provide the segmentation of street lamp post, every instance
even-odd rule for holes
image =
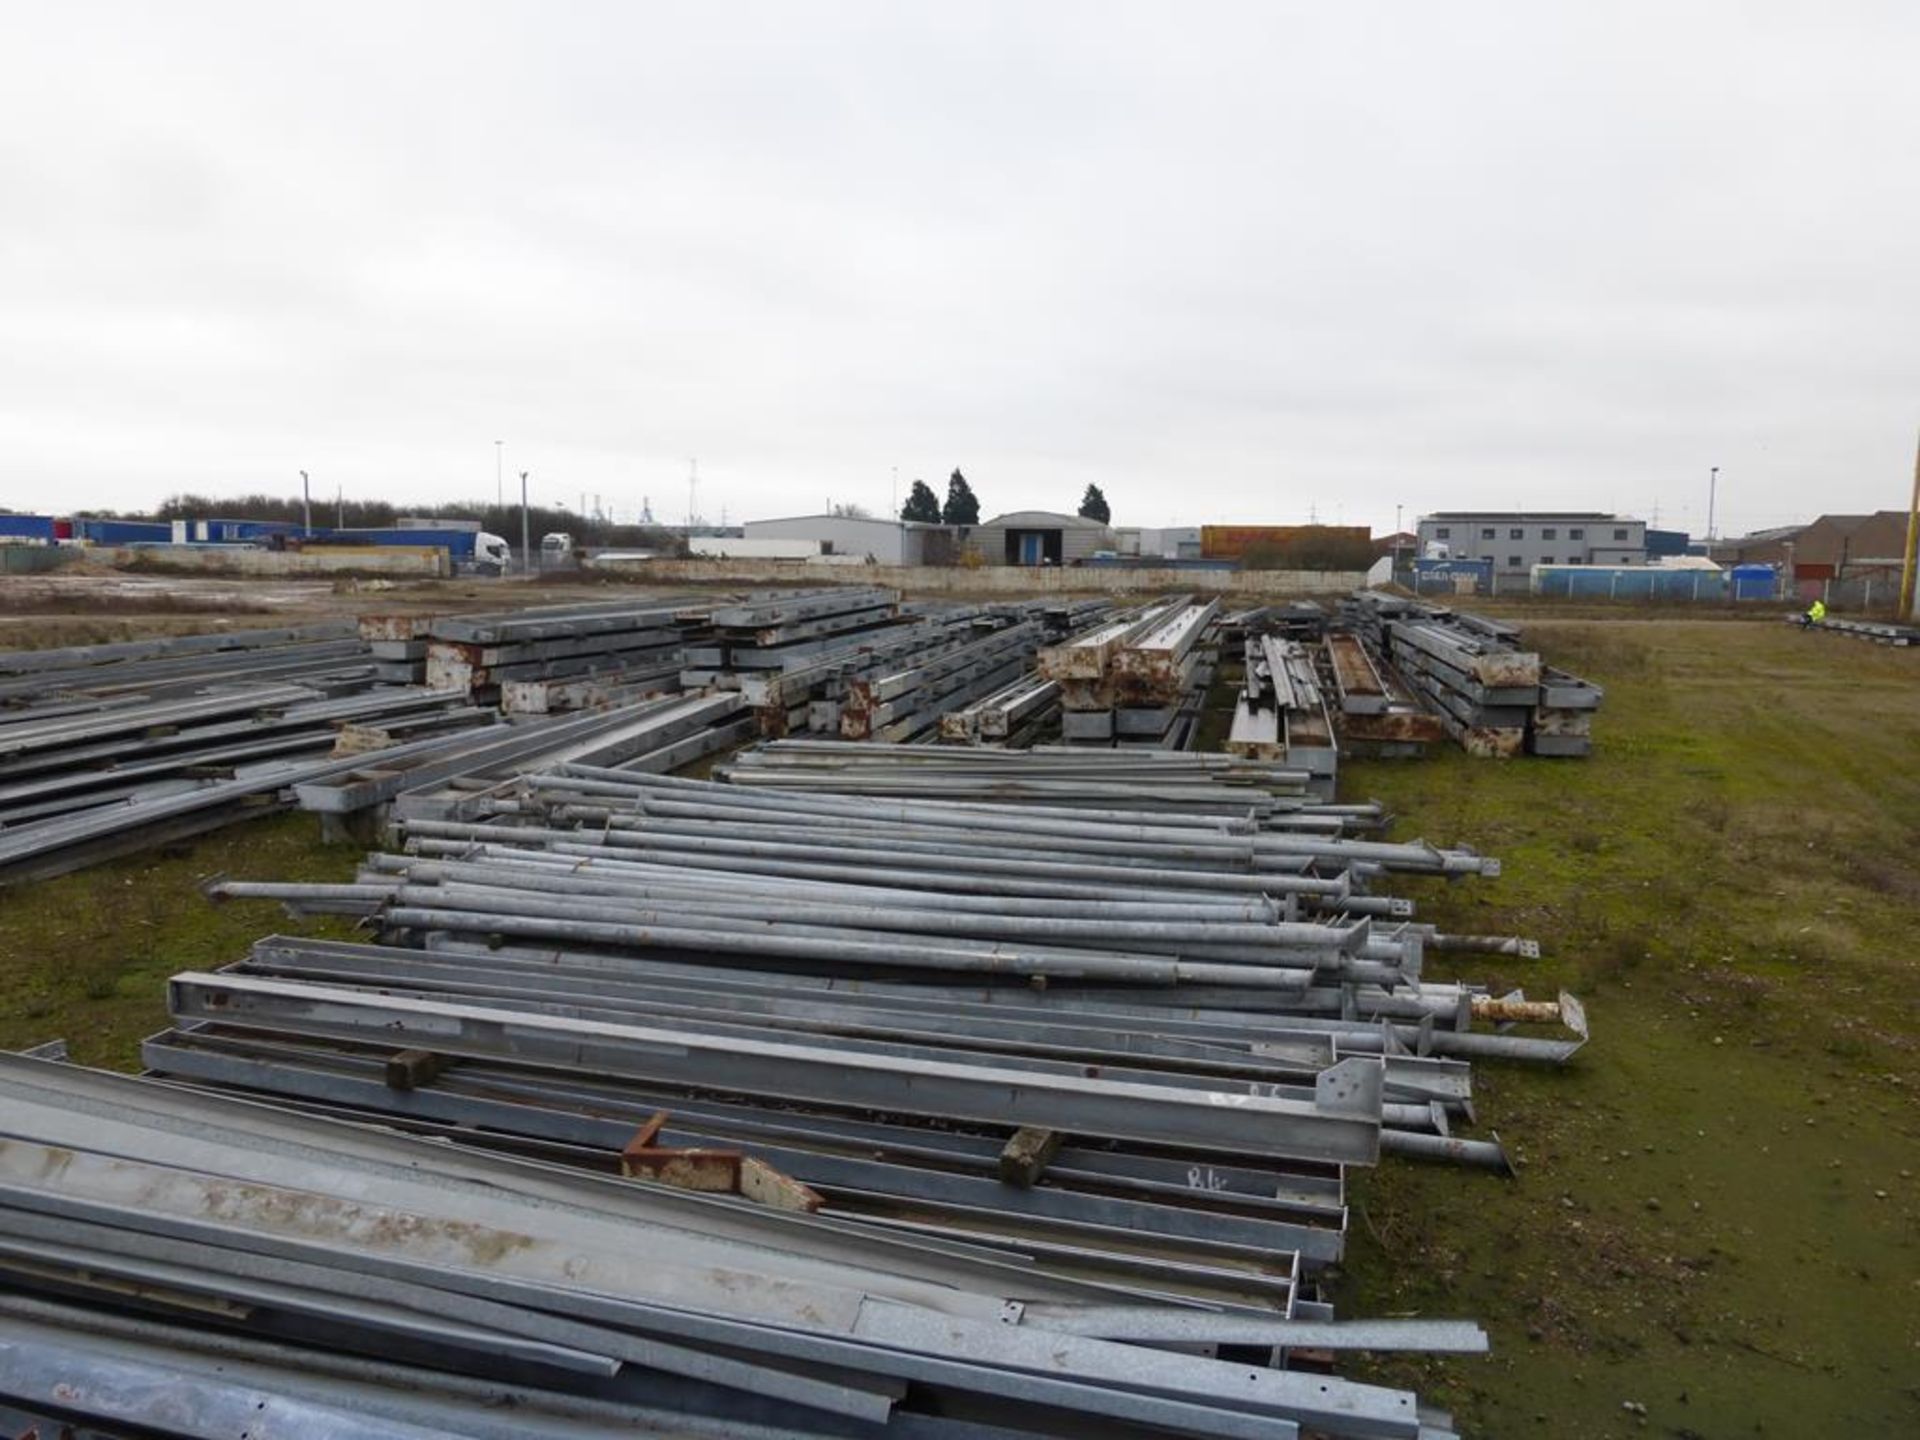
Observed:
[[[1715,524],[1714,520],[1717,483],[1718,466],[1712,466],[1710,470],[1709,508],[1707,520],[1707,538],[1710,543],[1713,539],[1715,534]]]
[[[310,485],[308,472],[304,469],[299,472],[302,478],[303,486],[303,527],[305,535],[310,536],[312,532],[310,502]]]
[[[531,572],[530,529],[527,484],[529,472],[523,471],[520,474],[521,487],[522,529],[522,566],[523,574]]]

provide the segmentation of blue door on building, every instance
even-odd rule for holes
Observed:
[[[1043,535],[1033,532],[1028,532],[1020,535],[1020,561],[1022,565],[1037,566],[1043,562]]]

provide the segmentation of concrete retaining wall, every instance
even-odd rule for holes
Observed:
[[[710,559],[589,562],[592,567],[667,587],[692,583],[794,586],[849,584],[884,586],[913,593],[979,597],[1044,595],[1056,593],[1115,594],[1216,593],[1245,598],[1343,594],[1365,586],[1364,572],[1216,571],[1090,567],[948,567],[858,566]]]
[[[274,551],[244,547],[144,546],[140,547],[95,547],[86,553],[118,566],[161,569],[183,573],[203,572],[266,577],[366,573],[399,578],[445,578],[453,573],[447,551],[439,547],[365,546],[318,547],[307,550]]]

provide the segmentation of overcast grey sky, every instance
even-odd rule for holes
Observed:
[[[834,498],[885,510],[891,485],[964,467],[987,509],[1073,508],[1089,480],[1104,486],[1119,523],[1334,520],[1390,527],[1396,512],[1479,505],[1617,508],[1704,530],[1708,466],[1721,466],[1720,531],[1905,503],[1920,405],[1920,4],[1852,3],[827,4],[0,3],[0,501],[23,508],[137,507],[178,489],[295,491],[304,466],[319,493],[438,500],[493,493],[496,437],[542,498],[685,515],[689,456],[700,458],[700,508],[712,518],[807,512]]]

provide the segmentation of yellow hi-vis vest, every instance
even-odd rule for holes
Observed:
[[[1824,619],[1827,612],[1827,608],[1822,600],[1815,600],[1811,606],[1808,613],[1811,619],[1817,621]]]

